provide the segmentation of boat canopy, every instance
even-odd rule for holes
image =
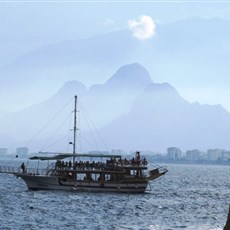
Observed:
[[[75,156],[76,157],[90,157],[107,158],[121,158],[121,155],[102,154],[67,154],[69,153],[63,154],[64,153],[53,156],[35,156],[28,158],[31,160],[60,160],[71,157]]]

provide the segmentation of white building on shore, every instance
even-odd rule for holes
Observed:
[[[176,160],[181,159],[182,155],[182,150],[181,152],[180,148],[176,147],[170,147],[168,148],[167,149],[167,156],[169,159]]]
[[[201,153],[198,149],[193,149],[195,150],[188,150],[186,153],[186,159],[190,161],[196,161],[200,159]]]
[[[8,149],[6,148],[0,148],[0,156],[4,156],[8,154]]]
[[[219,158],[223,158],[222,157],[223,150],[221,149],[211,149],[207,150],[207,156],[208,160],[213,161],[215,161],[219,159]]]
[[[26,147],[18,147],[16,150],[16,155],[20,157],[27,157],[29,154],[29,149]]]

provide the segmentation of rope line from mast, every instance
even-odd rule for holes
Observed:
[[[27,146],[40,134],[41,134],[42,131],[56,118],[67,106],[71,103],[73,99],[71,98],[72,99],[68,101],[56,114],[52,117],[51,118],[48,122],[47,121],[43,127],[42,125],[42,128],[28,141],[26,145]]]
[[[67,116],[67,117],[61,124],[53,133],[43,146],[41,148],[40,152],[41,152],[48,148],[47,146],[50,146],[49,142],[55,137],[56,134],[57,136],[58,130],[59,130],[63,127],[67,120],[69,120],[69,119],[71,116],[71,114]],[[70,136],[68,135],[70,134],[66,135],[62,138],[59,139],[61,140],[65,138],[68,136]],[[55,141],[56,144],[58,141]]]
[[[56,141],[52,143],[51,144],[46,146],[47,147],[43,149],[43,151],[38,151],[40,152],[44,152],[44,150],[48,149],[49,148],[62,140],[63,140],[67,137],[68,137],[69,134],[65,135],[64,137],[62,137]]]
[[[102,137],[100,133],[94,124],[94,123],[90,117],[87,111],[83,105],[82,104],[80,100],[79,103],[82,109],[83,113],[83,115],[85,119],[91,135],[94,143],[97,149],[99,150],[98,144],[97,144],[95,136],[92,130],[95,130],[95,132],[99,138],[101,142],[109,152],[109,149],[107,145]]]

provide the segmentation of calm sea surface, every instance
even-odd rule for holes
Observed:
[[[130,194],[100,193],[78,193],[51,191],[28,191],[26,186],[23,181],[12,175],[0,174],[0,230],[13,229],[78,229],[129,229],[170,230],[179,229],[218,230],[222,229],[226,222],[230,200],[230,166],[196,165],[166,165],[169,171],[166,175],[151,183],[152,190],[145,193],[136,195]],[[10,162],[11,165],[20,166],[21,161],[15,160]],[[9,164],[9,162],[0,159],[0,165],[4,165]]]

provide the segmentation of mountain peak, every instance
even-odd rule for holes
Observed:
[[[57,93],[62,95],[67,93],[67,95],[72,94],[72,95],[77,94],[87,93],[86,92],[87,90],[84,84],[79,81],[75,80],[70,81],[66,82],[62,88],[58,91],[59,92]]]
[[[153,82],[147,70],[141,65],[137,63],[135,63],[131,64],[125,65],[118,69],[118,70],[106,83],[107,86],[111,88],[118,88],[116,87],[123,88],[127,88],[136,89],[142,87],[144,87],[152,83]]]

